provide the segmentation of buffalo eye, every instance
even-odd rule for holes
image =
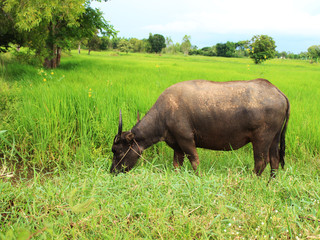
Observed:
[[[114,143],[117,144],[120,142],[120,138],[117,134],[114,140]]]

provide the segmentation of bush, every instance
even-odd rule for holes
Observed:
[[[42,66],[43,60],[44,62],[44,57],[40,55],[36,56],[35,53],[28,48],[22,48],[18,51],[15,49],[11,51],[11,52],[14,57],[18,62],[23,64],[27,64],[38,67]]]

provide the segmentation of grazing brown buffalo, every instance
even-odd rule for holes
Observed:
[[[199,164],[199,159],[196,147],[215,150],[236,150],[251,142],[253,147],[255,165],[254,170],[257,175],[261,174],[269,161],[271,166],[271,177],[279,167],[279,162],[284,168],[285,142],[285,134],[290,112],[290,105],[286,96],[276,87],[264,78],[248,81],[215,82],[202,80],[187,81],[175,84],[165,90],[142,120],[137,123],[130,131],[122,132],[122,118],[120,114],[118,134],[114,138],[112,149],[114,156],[110,172],[126,172],[134,167],[143,150],[160,141],[165,141],[174,151],[173,166],[182,166],[185,154],[189,159],[195,172]]]

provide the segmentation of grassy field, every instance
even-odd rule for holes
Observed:
[[[0,66],[0,177],[0,239],[124,239],[129,238],[172,239],[320,239],[320,113],[320,66],[303,61],[283,60],[273,60],[257,66],[248,59],[237,59],[140,54],[119,55],[115,53],[94,53],[89,56],[84,54],[64,57],[60,68],[52,71],[16,63],[8,56],[2,56]],[[287,134],[286,165],[284,170],[280,170],[277,178],[268,184],[270,167],[258,178],[252,174],[253,160],[251,144],[235,152],[217,152],[199,149],[201,177],[196,176],[191,170],[190,163],[186,161],[180,172],[174,172],[172,164],[173,151],[162,142],[145,151],[144,158],[131,173],[114,176],[108,174],[112,156],[110,150],[114,136],[117,131],[119,108],[123,111],[124,130],[128,130],[135,124],[137,110],[144,115],[164,89],[177,82],[194,79],[205,79],[217,81],[246,80],[265,77],[282,90],[289,98],[291,105],[291,114]]]

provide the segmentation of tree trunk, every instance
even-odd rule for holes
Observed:
[[[56,68],[56,61],[57,59],[54,53],[50,56],[50,57],[45,59],[44,66],[46,68],[50,68],[48,69],[55,68]]]
[[[57,60],[56,58],[50,59],[46,58],[44,63],[43,65],[45,68],[52,69],[57,67],[56,60]]]
[[[45,68],[56,68],[57,66],[57,47],[55,43],[54,44],[55,36],[55,25],[51,22],[50,21],[49,28],[49,37],[47,41],[47,48],[50,49],[50,55],[45,59],[44,64],[43,64]]]
[[[56,61],[56,67],[59,67],[60,65],[61,58],[61,54],[62,50],[61,47],[59,47],[57,48]]]
[[[78,45],[78,54],[80,54],[81,48],[80,42]]]
[[[89,55],[90,55],[91,49],[89,47],[88,54]]]
[[[56,45],[53,45],[52,47],[51,56],[45,59],[45,61],[43,65],[46,68],[50,68],[48,69],[57,68],[59,66],[61,57],[61,49],[60,47],[56,47]]]

